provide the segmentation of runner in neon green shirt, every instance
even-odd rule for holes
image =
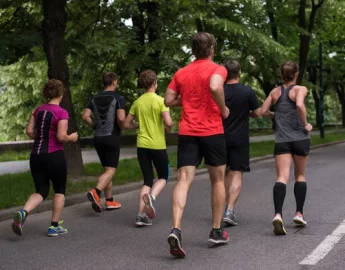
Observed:
[[[134,102],[126,119],[124,124],[124,128],[135,129],[136,125],[133,122],[134,118],[139,122],[139,128],[137,138],[137,155],[144,180],[144,184],[140,193],[139,213],[136,219],[136,226],[143,226],[152,225],[152,219],[155,218],[155,199],[164,188],[168,180],[170,172],[168,155],[166,150],[165,131],[170,132],[172,128],[172,121],[169,110],[164,104],[164,98],[156,94],[157,84],[157,78],[156,73],[150,70],[146,70],[140,74],[139,80],[140,86],[147,91]],[[155,167],[158,177],[158,181],[153,185],[154,175],[153,166]]]

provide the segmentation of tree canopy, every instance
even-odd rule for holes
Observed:
[[[168,83],[175,71],[193,60],[190,47],[190,37],[198,31],[205,31],[213,33],[217,40],[215,61],[222,64],[231,59],[238,59],[242,66],[242,81],[252,86],[262,101],[279,82],[279,67],[282,62],[288,59],[294,60],[300,64],[300,82],[310,89],[308,104],[310,121],[317,124],[317,113],[319,93],[319,71],[318,46],[321,41],[324,47],[323,59],[325,64],[323,72],[326,92],[326,119],[328,124],[345,118],[344,61],[344,1],[336,0],[183,0],[176,1],[164,0],[85,0],[65,1],[59,0],[64,6],[65,15],[64,50],[69,73],[68,84],[71,95],[71,105],[75,114],[74,120],[81,136],[91,135],[92,131],[82,124],[80,114],[89,96],[102,90],[101,76],[104,71],[113,71],[119,75],[119,90],[126,98],[128,108],[141,92],[137,84],[138,74],[145,69],[152,69],[158,72],[159,80],[159,92],[163,94]],[[44,16],[43,1],[3,0],[0,4],[0,100],[2,107],[0,114],[1,127],[0,138],[4,140],[16,140],[25,138],[24,132],[27,119],[31,111],[41,102],[41,91],[43,84],[47,81],[48,63],[44,47],[44,39],[48,36],[43,22]],[[252,127],[270,126],[270,121],[259,120],[251,123]],[[340,105],[344,113],[340,116],[333,109]],[[179,116],[178,111],[173,111],[175,121]]]

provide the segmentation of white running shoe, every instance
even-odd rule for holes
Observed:
[[[275,216],[272,222],[274,229],[275,230],[273,230],[276,235],[286,235],[287,233],[284,227],[282,218],[279,216]]]
[[[304,217],[300,215],[297,215],[293,218],[293,222],[297,225],[302,226],[306,226],[307,224],[307,223],[304,219]]]

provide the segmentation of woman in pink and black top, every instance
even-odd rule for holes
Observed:
[[[49,102],[38,107],[33,113],[29,120],[26,130],[26,134],[35,141],[30,158],[30,167],[36,190],[36,192],[30,196],[23,209],[14,213],[12,227],[13,231],[18,235],[23,235],[23,226],[28,214],[45,200],[49,193],[50,181],[52,182],[55,194],[53,200],[53,207],[51,225],[48,230],[48,236],[57,236],[61,234],[66,234],[67,230],[61,226],[59,221],[62,210],[64,206],[67,177],[67,169],[63,149],[63,143],[71,141],[75,141],[79,138],[77,132],[67,136],[68,121],[69,117],[67,111],[59,106],[62,99],[64,89],[63,82],[53,79],[48,81],[43,90],[44,98]]]

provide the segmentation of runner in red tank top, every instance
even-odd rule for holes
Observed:
[[[213,62],[214,50],[216,40],[212,34],[201,32],[193,36],[192,50],[196,60],[187,66],[177,71],[168,87],[165,96],[165,105],[170,107],[182,105],[181,120],[179,124],[178,151],[178,180],[173,195],[173,228],[168,239],[170,247],[170,252],[173,256],[184,257],[186,254],[182,246],[180,227],[189,189],[194,179],[196,169],[204,158],[206,164],[208,168],[212,186],[212,196],[213,226],[209,238],[210,242],[217,244],[228,242],[229,238],[227,232],[222,230],[221,224],[225,199],[224,181],[226,158],[226,150],[222,118],[228,118],[229,110],[225,105],[223,85],[227,76],[227,70]]]

